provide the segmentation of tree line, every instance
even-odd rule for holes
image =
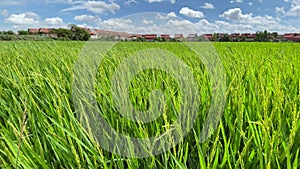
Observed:
[[[223,36],[221,37],[217,35],[219,34],[214,34],[213,39],[213,41],[226,42],[278,42],[278,33],[276,32],[271,32],[273,33],[266,31],[268,30],[263,30],[265,31],[257,31],[254,37],[253,38],[249,38],[245,36],[243,36],[233,37],[228,34],[226,34]]]
[[[26,30],[20,30],[16,33],[15,34],[12,30],[0,32],[0,40],[7,40],[5,41],[14,40],[63,40],[67,41],[71,40],[78,41],[87,41],[89,40],[91,36],[89,32],[89,31],[83,29],[79,27],[72,25],[71,29],[60,28],[56,29],[53,29],[48,33],[56,36],[41,36],[41,33],[33,33]]]

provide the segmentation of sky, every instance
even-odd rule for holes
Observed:
[[[66,28],[71,24],[75,24],[79,26],[99,29],[121,31],[132,33],[179,33],[183,31],[191,33],[212,33],[216,32],[223,33],[254,33],[257,31],[267,30],[271,32],[285,33],[294,32],[300,32],[300,0],[208,0],[0,0],[0,31],[9,30],[13,31],[44,27],[55,28],[61,27]]]

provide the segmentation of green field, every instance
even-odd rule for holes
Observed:
[[[205,67],[194,53],[181,43],[120,43],[107,53],[99,67],[95,83],[95,92],[98,105],[104,118],[119,132],[132,137],[141,137],[154,136],[167,130],[176,119],[176,113],[180,106],[180,92],[174,78],[164,71],[154,69],[141,72],[130,82],[129,91],[129,100],[137,110],[147,110],[149,106],[149,93],[155,89],[161,89],[166,97],[166,104],[163,114],[154,122],[142,124],[129,121],[121,116],[114,105],[110,88],[113,74],[122,60],[129,57],[133,53],[142,49],[158,47],[172,52],[188,65],[197,81],[201,101],[200,107],[194,127],[184,139],[165,153],[145,158],[127,158],[109,152],[101,148],[91,136],[87,134],[78,121],[72,95],[73,70],[84,44],[83,42],[0,42],[0,168],[141,168],[295,168],[300,168],[300,62],[299,58],[300,44],[294,43],[214,43],[215,48],[219,55],[227,77],[226,104],[222,118],[217,128],[206,142],[200,143],[199,138],[203,124],[207,115],[212,91]]]

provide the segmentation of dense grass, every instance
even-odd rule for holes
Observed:
[[[148,94],[154,89],[162,89],[167,97],[167,106],[162,116],[155,123],[143,124],[129,122],[121,117],[113,104],[110,91],[110,83],[111,77],[118,64],[133,52],[150,47],[158,47],[169,50],[177,54],[192,70],[197,80],[201,97],[201,110],[194,128],[183,141],[164,154],[142,159],[131,159],[118,156],[102,149],[82,128],[77,119],[71,93],[72,93],[73,68],[79,54],[85,43],[81,42],[0,42],[0,168],[296,168],[300,168],[300,112],[300,65],[299,56],[300,44],[288,43],[215,43],[215,48],[219,54],[227,75],[227,100],[223,117],[218,127],[211,137],[205,143],[199,144],[199,137],[203,122],[206,116],[211,91],[205,69],[200,60],[189,50],[179,43],[121,43],[108,53],[99,68],[95,89],[98,103],[103,115],[118,131],[132,136],[143,137],[150,135],[154,135],[167,129],[173,122],[179,105],[180,92],[175,80],[163,71],[155,70],[144,71],[131,81],[129,93],[131,102],[137,109],[142,110],[149,108]]]

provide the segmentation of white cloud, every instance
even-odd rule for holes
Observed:
[[[173,12],[171,12],[167,14],[167,17],[172,18],[173,17],[177,17],[175,13]]]
[[[172,18],[164,22],[159,22],[162,20],[157,19],[156,21],[155,19],[150,21],[148,19],[148,23],[151,22],[151,24],[144,25],[146,24],[143,23],[145,20],[143,19],[142,23],[143,24],[133,22],[132,20],[128,19],[115,19],[107,21],[105,21],[101,24],[100,28],[110,28],[109,30],[123,31],[131,33],[145,33],[166,34],[170,34],[172,35],[176,33],[182,33],[186,35],[192,32],[196,33],[197,31],[191,22],[187,20],[180,20]]]
[[[150,3],[159,2],[165,1],[167,0],[146,0]],[[173,4],[176,3],[176,0],[171,0],[169,1]]]
[[[281,9],[279,7],[278,10],[276,9],[277,14],[279,13],[286,14],[286,16],[300,16],[300,0],[284,0],[284,2],[290,2],[291,4],[290,9],[289,9],[286,11],[277,11]]]
[[[5,17],[9,16],[9,11],[5,9],[1,10],[0,11],[0,16],[4,16]]]
[[[251,6],[254,4],[252,2],[248,2],[248,5]]]
[[[201,19],[195,23],[187,19],[183,20],[179,18],[177,18],[175,13],[164,14],[154,13],[153,15],[147,14],[147,17],[129,16],[133,18],[119,18],[111,19],[103,21],[99,24],[99,29],[112,30],[131,33],[156,33],[158,34],[165,33],[173,35],[176,33],[182,33],[185,35],[192,33],[198,33],[198,34],[219,32],[222,33],[255,33],[256,31],[260,31],[267,30],[271,32],[276,31],[279,33],[292,32],[300,32],[300,27],[292,26],[291,24],[287,24],[280,20],[279,18],[266,15],[262,16],[254,16],[250,13],[243,13],[240,8],[236,8],[227,10],[222,15],[221,13],[220,18],[225,18],[226,21],[219,20],[212,22],[205,19]]]
[[[204,16],[204,15],[201,11],[197,11],[189,8],[187,7],[183,7],[179,12],[179,13],[188,17],[195,18],[203,18]]]
[[[163,20],[177,17],[175,13],[173,12],[171,12],[165,15],[166,14],[163,14],[157,13],[156,19],[158,19]]]
[[[242,0],[231,0],[230,3],[242,3],[244,1]]]
[[[288,16],[300,16],[300,5],[292,5],[290,9],[287,13]]]
[[[149,3],[160,2],[164,0],[162,0],[148,0]]]
[[[24,1],[16,0],[0,0],[0,5],[3,6],[13,6],[20,5],[24,3]]]
[[[214,5],[210,3],[206,3],[202,6],[201,7],[201,8],[206,9],[214,9]]]
[[[137,4],[138,2],[135,0],[127,0],[123,3],[126,5],[131,5],[133,3]]]
[[[252,13],[248,14],[242,14],[242,10],[239,8],[232,8],[234,9],[230,9],[224,12],[224,13],[218,16],[226,19],[229,20],[234,20],[238,21],[243,20],[248,20],[252,17]]]
[[[112,2],[109,4],[103,1],[79,1],[78,4],[73,6],[74,7],[67,8],[62,10],[62,12],[65,12],[79,10],[86,10],[97,14],[101,14],[107,11],[112,12],[110,13],[115,13],[115,11],[120,9],[120,5],[116,4],[117,3]]]
[[[55,28],[62,27],[66,27],[66,24],[64,23],[62,18],[58,17],[56,17],[46,18],[42,20],[40,16],[37,14],[33,12],[23,12],[25,13],[15,14],[11,14],[4,22],[11,25],[10,28],[10,29],[17,30],[25,30],[29,28],[30,27],[42,28],[45,27]]]
[[[111,30],[116,30],[120,31],[125,30],[129,30],[134,28],[132,23],[133,23],[131,19],[115,18],[111,19],[109,19],[101,22],[100,25],[100,26],[102,29]]]
[[[72,4],[73,2],[73,0],[45,0],[45,3],[48,4],[56,4],[60,3],[67,4]]]
[[[118,18],[110,19],[103,21],[99,24],[98,28],[106,30],[110,30],[123,32],[134,33],[153,33],[160,34],[164,33],[174,35],[172,34],[179,33],[187,33],[191,31],[195,32],[196,29],[192,29],[194,28],[191,22],[187,20],[181,20],[177,18],[173,17],[170,17],[172,14],[169,14],[169,18],[167,18],[167,14],[163,15],[162,13],[161,16],[165,17],[164,20],[158,17],[157,12],[155,15],[155,13],[151,15],[149,15],[145,18],[141,17],[141,18],[137,20],[138,16],[135,15],[130,18]]]
[[[195,25],[200,32],[203,33],[224,33],[247,32],[254,32],[254,30],[253,26],[246,24],[235,24],[223,21],[218,21],[212,22],[212,23],[204,19],[203,19],[196,23]]]
[[[94,16],[85,14],[77,16],[76,17],[75,15],[74,20],[82,22],[88,22],[92,23],[91,22],[95,23],[99,23],[101,20],[102,19],[98,16]]]
[[[148,20],[144,19],[143,22],[145,24],[152,24],[155,23],[151,20]]]
[[[290,2],[294,5],[300,5],[300,0],[290,0]]]
[[[62,19],[63,18],[58,17],[55,17],[51,18],[46,18],[44,21],[46,25],[57,26],[63,25],[64,23]]]
[[[266,28],[269,26],[267,25],[274,25],[278,24],[280,20],[279,18],[275,18],[271,16],[267,15],[263,16],[252,16],[252,13],[247,14],[243,14],[241,9],[239,8],[235,8],[231,9],[228,9],[230,10],[226,11],[221,15],[218,16],[227,20],[232,21],[235,23],[240,23],[252,25],[258,25],[262,26]]]
[[[133,18],[116,18],[107,20],[100,22],[98,28],[106,30],[111,30],[132,33],[154,33],[158,34],[165,33],[173,35],[176,33],[182,33],[186,36],[187,34],[194,33],[198,33],[198,34],[219,32],[220,33],[255,33],[256,31],[260,31],[267,30],[272,32],[277,31],[278,33],[293,32],[299,32],[300,28],[292,25],[285,23],[279,19],[268,15],[262,16],[252,16],[252,14],[243,14],[242,10],[233,10],[238,12],[231,14],[225,12],[231,11],[229,10],[224,12],[224,17],[226,16],[227,20],[225,21],[218,20],[213,22],[205,19],[201,19],[195,23],[188,20],[184,20],[174,17],[170,17],[173,14],[169,14],[168,18],[167,14],[160,14],[156,13],[153,15],[147,15],[147,17],[138,19],[136,19],[140,17],[130,16]],[[219,17],[223,18],[222,15]]]
[[[219,28],[223,28],[228,32],[232,32],[232,31],[229,30],[237,30],[233,32],[243,32],[247,30],[250,32],[262,31],[263,30],[276,31],[280,33],[285,33],[286,31],[295,32],[300,31],[300,30],[299,26],[298,28],[287,23],[283,23],[283,21],[277,17],[273,17],[268,15],[260,16],[253,16],[252,13],[247,14],[243,14],[241,9],[239,8],[234,8],[227,11],[226,11],[222,14],[218,16],[227,20],[228,20],[228,24],[224,24],[224,21],[219,21],[214,23],[221,27]],[[284,12],[284,9],[278,8],[277,7],[277,11],[281,11]],[[229,28],[231,29],[226,29]]]
[[[262,26],[266,28],[264,29],[268,29],[268,27],[279,25],[280,20],[277,18],[271,17],[273,16],[266,15],[264,16],[259,16],[251,17],[249,21],[241,21],[241,23],[245,23],[258,26]],[[257,29],[260,30],[262,29]]]
[[[256,31],[260,31],[267,30],[271,32],[285,33],[288,32],[299,32],[300,28],[298,26],[298,28],[288,24],[284,24],[278,21],[274,21],[274,19],[270,22],[266,22],[267,17],[263,17],[259,16],[261,17],[254,17],[254,22],[248,21],[250,22],[239,22],[235,23],[223,21],[219,21],[211,22],[208,21],[203,19],[199,21],[200,22],[193,24],[196,26],[200,33],[212,33],[216,32],[223,33],[255,33]]]
[[[167,26],[168,25],[171,27],[176,27],[178,29],[189,29],[192,24],[193,23],[188,20],[170,20],[167,22]]]
[[[10,15],[6,20],[5,18],[5,22],[8,23],[15,25],[35,25],[39,23],[39,19],[40,17],[36,13],[30,12],[26,12],[24,13],[18,14],[14,14]]]
[[[285,14],[285,12],[284,7],[276,7],[275,10],[277,14]]]

